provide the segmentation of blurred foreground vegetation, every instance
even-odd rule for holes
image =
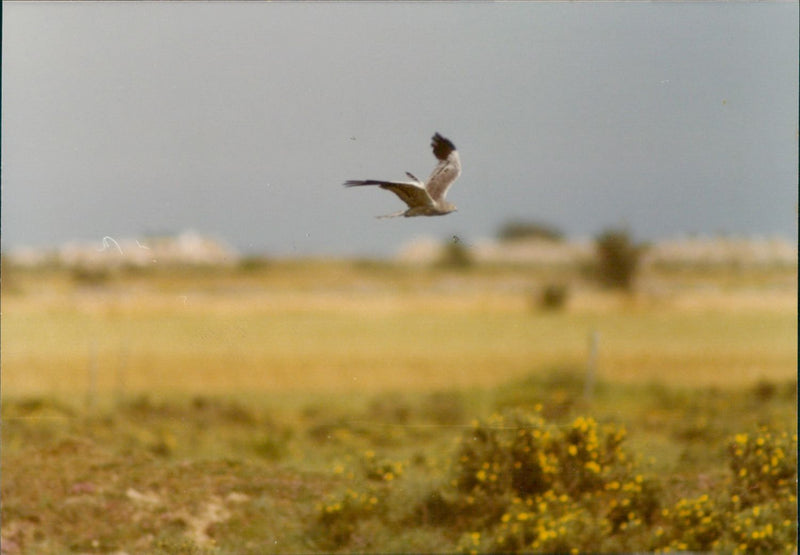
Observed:
[[[565,367],[490,389],[323,397],[294,394],[253,397],[178,397],[156,400],[144,395],[95,411],[39,397],[3,402],[2,539],[6,553],[121,552],[201,553],[242,553],[332,551],[430,552],[479,551],[630,551],[657,550],[792,552],[796,547],[796,381],[762,382],[737,390],[669,388],[655,385],[622,386],[599,382],[591,400],[584,399],[582,376]]]
[[[251,261],[234,268],[123,269],[97,277],[53,269],[3,271],[2,371],[2,553],[135,553],[438,552],[695,551],[789,553],[796,551],[797,511],[796,268],[724,269],[652,268],[640,275],[634,292],[623,295],[600,288],[579,269],[469,265],[417,267],[366,261]],[[587,389],[588,337],[600,337],[594,386]]]

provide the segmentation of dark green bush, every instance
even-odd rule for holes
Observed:
[[[596,238],[597,268],[597,275],[601,284],[610,288],[630,291],[634,285],[634,281],[644,247],[634,243],[628,231],[620,229],[612,229],[603,232]]]
[[[540,291],[536,305],[540,309],[555,311],[565,308],[569,295],[569,289],[567,285],[563,284],[549,284]]]

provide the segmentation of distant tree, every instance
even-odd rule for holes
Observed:
[[[635,244],[627,230],[623,229],[610,229],[601,233],[596,239],[596,246],[598,270],[598,277],[601,283],[607,287],[630,291],[633,287],[635,275],[638,269],[640,260],[644,250],[644,246]]]
[[[559,241],[563,239],[563,233],[554,227],[547,224],[517,220],[513,220],[503,224],[498,232],[498,239],[502,241],[509,241],[521,239],[544,239],[554,241]]]

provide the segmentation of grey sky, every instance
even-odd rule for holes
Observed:
[[[690,233],[797,236],[798,68],[798,3],[499,3],[3,3],[2,247],[194,230],[223,238],[242,250],[278,255],[341,254],[389,255],[413,237],[458,235],[467,241],[493,235],[505,220],[518,218],[553,224],[570,235],[591,236],[609,226],[627,225],[638,238],[649,239]],[[404,170],[426,177],[435,164],[428,143],[436,130],[452,140],[460,151],[464,172],[448,194],[460,211],[447,217],[377,220],[373,216],[402,209],[400,201],[386,191],[342,188],[345,179],[404,177]]]

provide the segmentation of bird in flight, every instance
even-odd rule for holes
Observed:
[[[381,188],[392,191],[404,202],[408,205],[408,209],[378,218],[385,218],[403,216],[407,217],[422,216],[434,216],[445,215],[457,210],[456,206],[446,201],[445,197],[449,188],[461,173],[459,154],[451,141],[436,133],[432,138],[433,155],[440,161],[426,182],[422,182],[411,173],[405,172],[412,181],[352,180],[345,182],[345,187],[377,185]]]

